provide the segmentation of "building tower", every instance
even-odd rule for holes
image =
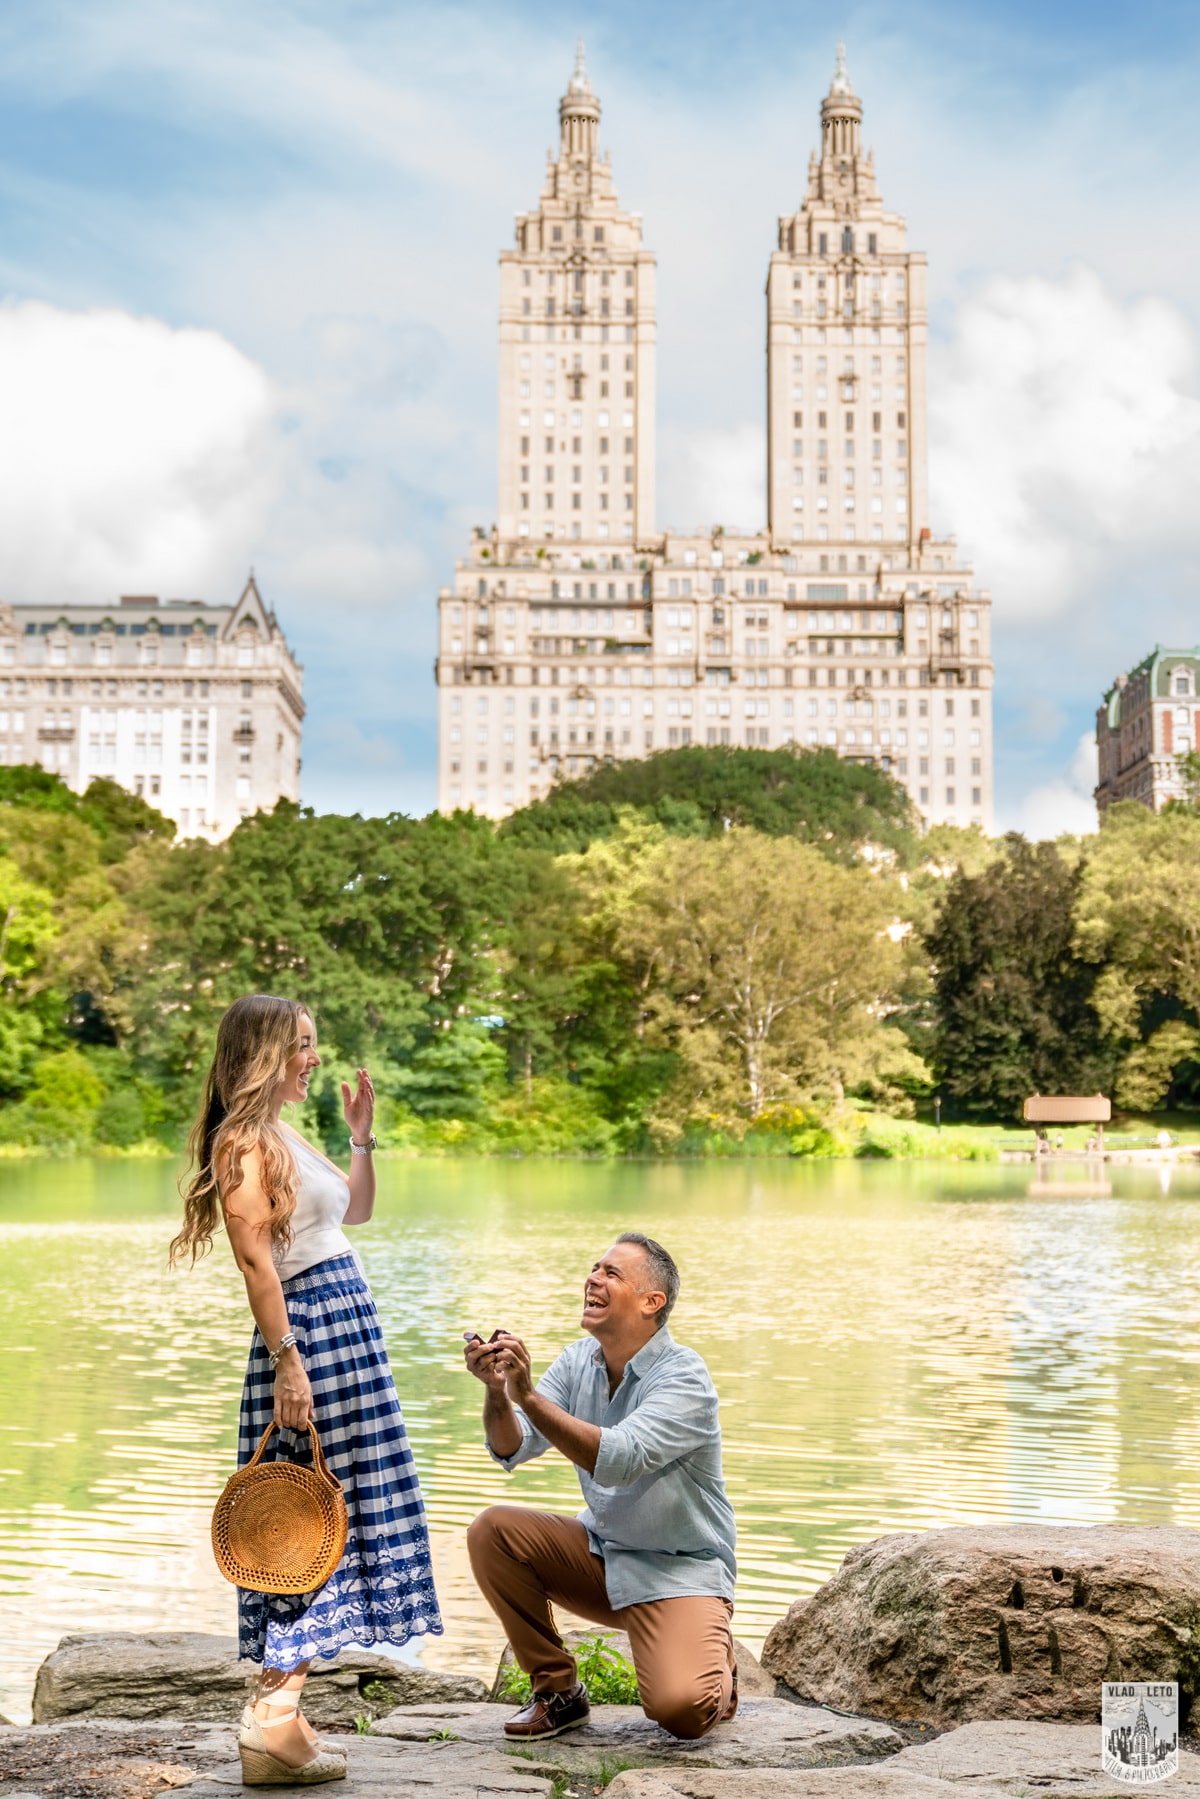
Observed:
[[[800,544],[916,546],[928,522],[926,411],[926,257],[907,249],[905,219],[885,210],[876,184],[873,156],[861,143],[862,106],[851,85],[839,43],[835,73],[821,108],[821,148],[810,159],[807,193],[798,212],[779,219],[777,249],[771,257],[767,286],[768,440],[769,527],[773,543],[782,548]]]
[[[608,542],[633,546],[654,529],[655,433],[655,258],[642,244],[641,217],[620,210],[608,157],[599,151],[600,102],[591,89],[580,41],[572,76],[559,105],[560,139],[557,157],[551,152],[539,207],[517,217],[515,248],[501,252],[498,528],[503,540]]]
[[[561,140],[537,211],[518,216],[515,247],[501,254],[499,512],[490,532],[478,527],[438,600],[439,806],[503,815],[597,765],[691,744],[817,749],[880,767],[904,784],[927,822],[992,825],[990,605],[950,537],[934,538],[926,521],[924,261],[905,249],[903,220],[882,210],[842,54],[822,112],[822,145],[801,211],[782,220],[769,274],[770,525],[763,529],[656,530],[654,519],[655,258],[642,246],[640,216],[619,211],[608,162],[597,150],[598,108],[580,53],[560,110]]]

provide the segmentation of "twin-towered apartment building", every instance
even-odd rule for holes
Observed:
[[[644,245],[641,215],[622,211],[598,136],[600,108],[580,56],[560,108],[560,138],[537,209],[517,216],[515,246],[501,253],[498,511],[491,532],[478,531],[439,603],[439,805],[502,815],[598,763],[685,744],[830,747],[846,758],[875,762],[902,781],[926,819],[992,827],[991,608],[950,538],[933,537],[928,515],[925,256],[907,248],[904,219],[884,207],[861,135],[862,111],[839,52],[800,209],[781,218],[767,271],[767,528],[659,530],[655,512],[655,254]]]

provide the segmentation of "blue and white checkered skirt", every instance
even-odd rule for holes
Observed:
[[[354,1256],[331,1258],[282,1283],[288,1314],[312,1386],[315,1423],[327,1463],[343,1485],[348,1515],[346,1554],[332,1576],[317,1592],[293,1597],[238,1590],[240,1656],[286,1671],[312,1658],[331,1658],[348,1645],[403,1644],[413,1635],[442,1633],[422,1498],[373,1298]],[[274,1411],[274,1379],[261,1335],[255,1331],[239,1415],[238,1466],[248,1463]],[[281,1430],[271,1437],[265,1455],[312,1463],[309,1436]]]

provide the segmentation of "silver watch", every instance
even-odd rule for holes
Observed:
[[[363,1143],[358,1143],[351,1137],[349,1141],[352,1154],[363,1155],[368,1155],[374,1152],[377,1147],[377,1140],[373,1131],[369,1138]]]

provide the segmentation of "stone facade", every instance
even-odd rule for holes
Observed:
[[[861,110],[839,55],[802,209],[780,221],[767,281],[769,523],[764,531],[656,531],[653,519],[654,257],[643,247],[639,215],[619,212],[608,162],[597,150],[599,110],[580,57],[560,110],[560,143],[538,211],[517,218],[517,248],[501,256],[499,520],[490,532],[478,531],[439,600],[439,806],[503,815],[594,764],[688,743],[835,748],[842,756],[877,763],[903,782],[926,819],[992,827],[990,603],[950,538],[934,540],[927,521],[924,258],[906,249],[904,220],[884,209],[859,138]]]
[[[93,777],[111,778],[174,820],[181,835],[220,840],[254,810],[271,808],[279,798],[298,799],[303,704],[301,671],[252,577],[235,605],[214,606],[198,602],[125,595],[115,606],[0,605],[0,764],[40,764],[81,793]]]
[[[1158,647],[1131,671],[1118,677],[1097,713],[1098,781],[1094,794],[1099,812],[1122,800],[1134,800],[1157,812],[1168,800],[1188,797],[1178,758],[1192,752],[1200,741],[1200,648],[1173,650]]]

